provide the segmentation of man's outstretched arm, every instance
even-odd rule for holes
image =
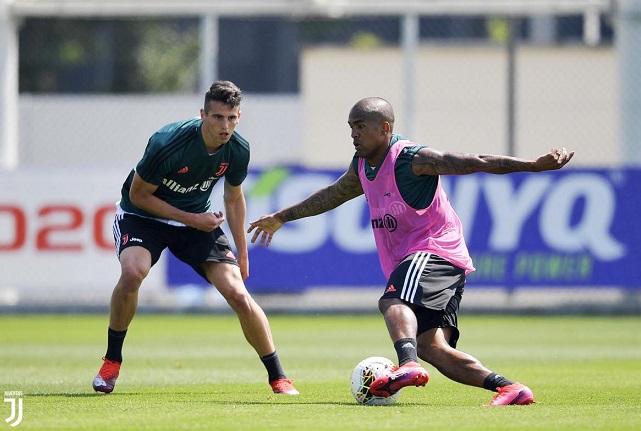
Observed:
[[[363,194],[359,178],[351,167],[335,182],[329,186],[317,191],[302,201],[298,203],[269,215],[264,215],[258,220],[250,223],[248,234],[255,230],[251,240],[254,244],[260,236],[260,246],[269,246],[274,233],[286,222],[317,215],[332,210],[345,202]]]
[[[572,159],[574,152],[569,152],[565,149],[553,149],[549,152],[540,156],[536,160],[531,160],[508,156],[473,154],[450,152],[442,152],[428,147],[420,149],[412,160],[412,170],[415,175],[460,175],[480,172],[496,174],[505,174],[517,172],[537,172],[560,169]]]

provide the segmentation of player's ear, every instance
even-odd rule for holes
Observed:
[[[200,116],[201,120],[205,120],[206,116],[206,112],[205,109],[201,108],[200,111]]]

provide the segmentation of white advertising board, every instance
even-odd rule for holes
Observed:
[[[111,231],[115,206],[120,194],[120,188],[128,172],[119,170],[91,170],[79,168],[75,169],[43,171],[23,170],[1,173],[2,191],[0,195],[0,304],[8,305],[23,301],[27,295],[32,301],[39,296],[47,301],[92,302],[108,304],[110,294],[119,277],[119,268]],[[144,285],[164,289],[164,259],[151,272]]]

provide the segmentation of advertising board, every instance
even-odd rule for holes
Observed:
[[[641,288],[641,268],[638,263],[641,240],[641,228],[636,218],[641,209],[637,192],[641,177],[641,170],[566,169],[552,172],[499,175],[480,174],[442,177],[444,187],[463,224],[467,243],[477,270],[469,275],[469,283],[474,285],[513,288],[520,286],[562,286],[566,287],[617,286],[632,289]],[[327,213],[285,224],[276,234],[269,249],[250,244],[250,277],[246,283],[252,291],[300,291],[312,286],[377,286],[384,283],[374,243],[367,203],[361,196]],[[336,180],[344,172],[339,170],[310,170],[294,167],[251,172],[245,184],[249,221],[297,202]],[[167,266],[168,285],[198,284],[202,282],[188,268],[171,256]],[[213,203],[222,207],[222,199],[214,190]]]

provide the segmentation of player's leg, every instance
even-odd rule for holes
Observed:
[[[247,340],[261,357],[272,353],[275,349],[268,320],[264,312],[251,296],[247,290],[241,277],[240,271],[237,266],[226,263],[207,262],[204,266],[209,281],[214,285],[237,315],[244,335]]]
[[[381,298],[379,301],[379,310],[383,316],[390,336],[393,342],[403,339],[416,339],[417,321],[415,314],[408,304],[397,298]],[[399,361],[402,361],[407,358],[399,358]],[[414,357],[408,359],[418,359]]]
[[[429,378],[427,371],[418,363],[416,334],[418,327],[418,322],[414,312],[415,308],[426,303],[437,308],[444,299],[448,297],[448,285],[431,282],[430,278],[439,273],[441,259],[435,255],[423,252],[418,252],[405,258],[391,274],[383,294],[379,301],[379,309],[383,315],[391,338],[398,356],[399,366],[398,370],[388,376],[382,376],[373,382],[370,390],[374,395],[387,396],[406,386],[423,386],[428,382]],[[435,293],[428,289],[428,285],[438,289]]]
[[[416,316],[408,304],[397,298],[380,298],[379,303],[379,308],[383,316],[397,354],[399,366],[390,374],[378,377],[370,386],[370,392],[376,396],[390,396],[407,386],[423,386],[429,381],[429,376],[426,370],[418,363],[416,334],[417,326]]]
[[[457,382],[468,385],[487,389],[498,393],[489,405],[522,404],[529,404],[533,402],[533,396],[531,390],[522,384],[511,381],[500,375],[494,373],[483,365],[478,359],[471,355],[456,349],[456,344],[459,337],[459,332],[457,328],[457,312],[460,295],[456,295],[450,302],[448,308],[444,311],[438,311],[422,309],[417,311],[417,316],[419,321],[418,350],[418,356],[423,360],[429,363],[445,376]]]
[[[433,328],[426,331],[419,335],[417,339],[418,343],[418,354],[420,358],[436,368],[440,373],[454,381],[468,385],[479,387],[483,387],[483,382],[485,378],[491,374],[490,370],[484,367],[480,361],[468,354],[454,348],[448,343],[456,329],[451,327],[444,328]]]
[[[237,315],[245,338],[258,354],[268,373],[269,382],[274,392],[293,395],[299,394],[283,371],[275,348],[269,323],[265,313],[248,292],[242,278],[238,264],[233,254],[229,241],[221,229],[217,228],[210,233],[206,233],[194,230],[188,231],[184,247],[170,246],[170,250],[180,259],[192,266],[202,277],[215,286]]]
[[[120,253],[120,258],[121,274],[111,296],[109,327],[116,331],[126,331],[135,314],[137,307],[139,289],[144,279],[148,274],[151,267],[152,259],[150,252],[145,248],[137,246],[133,246],[125,249]]]
[[[128,328],[136,312],[138,300],[138,292],[142,282],[149,272],[150,268],[158,259],[163,248],[162,243],[157,237],[162,238],[166,233],[162,229],[158,230],[158,224],[139,217],[131,216],[126,217],[118,216],[114,223],[114,232],[121,269],[121,274],[111,296],[107,351],[103,359],[103,364],[93,381],[93,389],[99,392],[112,393],[122,362],[122,348]]]
[[[416,348],[417,320],[413,310],[417,304],[422,304],[422,288],[420,284],[421,274],[425,271],[425,267],[430,259],[430,253],[418,252],[405,258],[391,274],[383,294],[379,300],[379,310],[383,316],[390,336],[394,344],[398,357],[399,367],[408,362],[418,363]]]
[[[247,290],[242,279],[239,266],[227,263],[208,262],[203,265],[208,279],[218,290],[236,314],[239,320],[242,331],[246,339],[259,355],[268,373],[268,380],[274,392],[291,395],[299,394],[283,371],[274,344],[269,322],[266,315]]]

